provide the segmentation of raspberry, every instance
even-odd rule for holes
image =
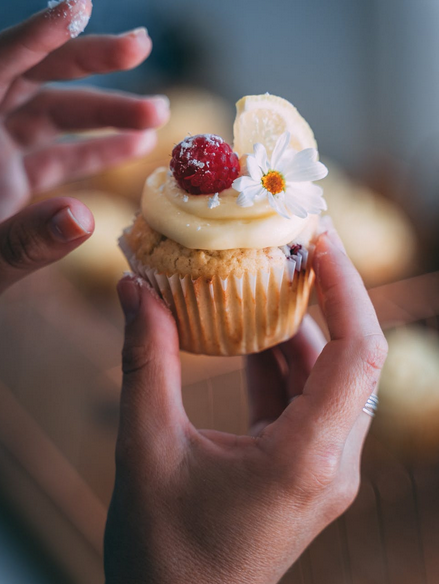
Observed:
[[[300,250],[302,249],[302,245],[298,244],[295,244],[287,246],[290,247],[290,256],[297,255]]]
[[[190,136],[173,148],[170,167],[177,182],[184,190],[194,195],[209,194],[220,192],[230,187],[239,174],[240,168],[238,157],[227,143],[220,136],[209,134]]]

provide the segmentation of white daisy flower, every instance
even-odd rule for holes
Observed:
[[[304,218],[309,214],[318,214],[327,208],[323,195],[323,189],[311,182],[323,178],[329,173],[325,165],[318,161],[318,153],[316,149],[310,148],[299,151],[289,148],[290,138],[289,132],[284,132],[277,141],[269,162],[265,146],[259,143],[254,145],[254,154],[247,157],[247,167],[249,175],[238,177],[231,186],[240,193],[236,203],[243,207],[253,206],[254,202],[262,200],[266,197],[274,210],[284,217],[289,218],[293,215]]]

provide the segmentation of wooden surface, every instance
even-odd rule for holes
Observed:
[[[122,332],[122,320],[114,296],[92,298],[81,291],[81,287],[68,281],[56,268],[48,268],[14,287],[0,300],[0,475],[3,489],[39,537],[78,584],[102,582],[102,537],[114,476],[113,452],[117,428]],[[358,499],[346,514],[322,533],[283,579],[285,584],[436,584],[439,580],[439,464],[405,466],[372,433],[367,442],[363,466],[363,481]],[[183,355],[184,403],[194,425],[239,433],[246,432],[247,406],[241,358],[212,358]],[[406,323],[435,318],[439,313],[439,274],[427,275],[375,289],[371,294],[384,328]],[[320,319],[315,306],[310,311]]]

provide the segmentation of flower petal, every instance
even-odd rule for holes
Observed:
[[[298,183],[288,181],[286,184],[286,190],[294,193],[298,196],[302,196],[307,197],[312,196],[323,197],[323,188],[310,182]]]
[[[249,207],[254,205],[252,198],[248,196],[245,192],[241,192],[237,199],[236,203],[241,207]]]
[[[287,181],[304,182],[319,180],[325,177],[328,173],[326,166],[317,160],[318,152],[313,148],[307,148],[297,153],[291,161],[289,168],[285,173],[285,177]]]
[[[261,197],[262,193],[264,196],[267,191],[259,184],[248,188],[244,189],[245,194],[250,197],[254,200],[257,197]]]
[[[326,210],[327,207],[326,202],[322,196],[323,190],[319,187],[310,183],[306,183],[306,185],[297,185],[297,183],[287,183],[286,197],[288,201],[292,201],[311,214],[319,214],[322,210]]]
[[[284,154],[285,151],[288,147],[290,140],[290,132],[285,132],[277,139],[271,158],[271,163],[270,168],[276,170],[278,169],[278,164]]]
[[[255,186],[256,185],[260,185],[260,181],[256,181],[252,178],[249,176],[245,175],[238,178],[234,180],[232,184],[232,188],[238,191],[241,191],[249,187]]]
[[[257,201],[264,200],[262,199],[266,198],[268,192],[264,187],[260,187],[259,192],[257,192],[254,196],[254,200]]]
[[[293,164],[293,161],[298,151],[291,148],[288,148],[284,153],[278,163],[276,169],[280,172],[285,176],[290,169]]]
[[[274,196],[269,192],[267,192],[268,200],[271,207],[280,215],[287,219],[291,218],[286,209],[284,204],[279,198]]]
[[[285,205],[287,208],[292,214],[301,218],[306,218],[308,214],[307,210],[294,199],[295,198],[290,197],[286,197],[285,201]]]
[[[254,157],[259,166],[264,174],[268,172],[269,168],[269,162],[265,146],[259,142],[254,145]]]
[[[252,178],[256,181],[260,181],[263,175],[263,172],[261,168],[258,164],[254,156],[250,155],[249,155],[246,162],[248,171],[251,177]]]

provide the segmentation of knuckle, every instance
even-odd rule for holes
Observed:
[[[336,487],[333,505],[333,511],[337,516],[341,514],[349,508],[356,498],[360,487],[360,478],[358,473],[356,476],[350,476],[349,479],[345,479],[339,482]]]
[[[2,255],[5,262],[11,267],[18,269],[24,269],[33,267],[41,263],[42,257],[41,241],[38,237],[32,230],[27,228],[20,221],[11,221],[5,235],[2,247]]]
[[[367,372],[370,373],[374,373],[381,370],[387,357],[388,349],[388,344],[383,334],[379,333],[365,337],[360,340],[357,348],[358,352]]]
[[[48,127],[50,127],[49,120],[47,113],[50,103],[50,92],[42,89],[39,93],[23,106],[9,115],[5,122],[5,126],[12,137],[17,143],[28,148],[51,133]]]
[[[326,489],[332,485],[336,479],[339,471],[340,461],[340,455],[338,451],[333,450],[329,450],[319,455],[317,459],[314,463],[314,474],[316,482],[316,486],[321,489]]]
[[[142,370],[150,366],[154,363],[154,355],[152,349],[147,345],[131,343],[126,343],[122,352],[122,368],[124,375],[129,375]]]
[[[321,453],[315,453],[306,460],[303,460],[300,465],[300,472],[296,474],[296,480],[301,491],[306,494],[307,498],[314,499],[332,488],[337,479],[339,472],[341,456],[340,452],[335,449],[329,449]]]

